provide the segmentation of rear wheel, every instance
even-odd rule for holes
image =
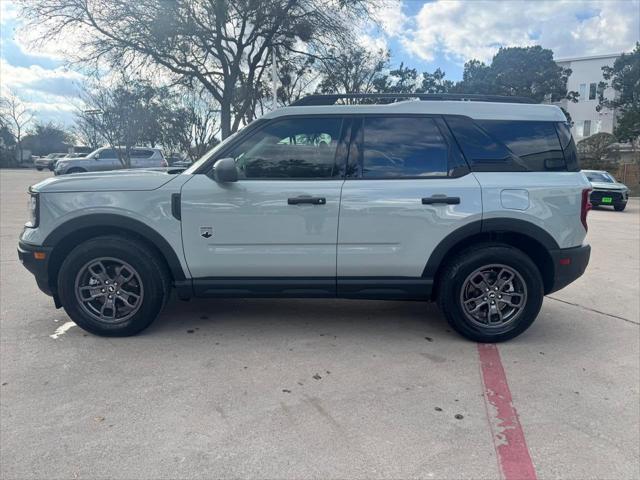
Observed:
[[[36,169],[38,171],[42,171],[43,169],[43,167],[37,166]]]
[[[132,239],[116,236],[104,236],[88,240],[74,249],[63,262],[58,277],[58,292],[65,310],[74,322],[84,329],[94,334],[106,336],[129,336],[139,332],[151,324],[158,315],[169,294],[169,280],[167,271],[162,262],[142,244]]]
[[[513,338],[525,331],[533,322],[537,316],[541,307],[544,293],[542,279],[539,271],[529,257],[519,250],[508,245],[492,244],[484,244],[462,252],[448,264],[440,278],[438,287],[438,302],[447,320],[454,329],[467,338],[479,342],[499,342]]]

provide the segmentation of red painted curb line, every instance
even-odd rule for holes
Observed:
[[[502,364],[497,346],[493,344],[478,344],[481,371],[484,384],[484,396],[487,408],[487,414],[492,434],[493,441],[502,475],[505,480],[537,480],[536,472],[526,442],[523,430],[513,403],[505,372]]]

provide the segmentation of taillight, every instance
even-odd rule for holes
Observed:
[[[589,199],[591,189],[583,189],[582,193],[581,206],[581,221],[586,231],[588,231],[587,219],[587,215],[592,206]]]
[[[161,164],[163,168],[164,167],[168,167],[169,165],[167,160],[165,159],[163,159]]]

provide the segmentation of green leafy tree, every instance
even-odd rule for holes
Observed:
[[[432,73],[424,72],[423,71],[421,84],[416,91],[420,93],[429,93],[433,94],[442,93],[447,93],[451,91],[454,85],[453,81],[445,79],[445,72],[438,68]]]
[[[493,58],[491,64],[487,65],[477,60],[471,60],[464,65],[463,80],[453,87],[452,91],[460,93],[469,93],[523,96],[530,98],[537,102],[542,102],[546,100],[557,101],[567,98],[572,99],[577,98],[575,92],[568,92],[566,86],[571,70],[557,65],[553,59],[553,51],[537,46],[530,47],[517,47],[501,48]]]
[[[623,54],[616,59],[612,67],[606,66],[602,67],[603,75],[605,81],[600,83],[598,88],[599,94],[599,100],[598,111],[604,107],[617,110],[617,122],[614,132],[619,141],[632,143],[636,150],[640,141],[640,41],[632,52]],[[617,95],[612,99],[605,99],[604,92],[607,87],[612,87]]]
[[[28,133],[23,139],[22,143],[24,148],[30,150],[33,155],[43,156],[51,153],[62,152],[66,152],[69,146],[72,142],[72,137],[69,132],[65,130],[62,126],[51,123],[35,123]]]
[[[579,141],[576,145],[580,159],[580,163],[583,168],[608,169],[611,163],[618,158],[619,153],[615,147],[617,141],[616,137],[612,134],[604,132],[600,132]]]

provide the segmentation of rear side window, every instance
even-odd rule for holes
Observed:
[[[568,150],[564,151],[560,141],[562,137],[557,129],[558,122],[475,120],[462,116],[448,116],[446,120],[472,169],[476,171],[560,171],[573,170],[566,159]],[[567,142],[568,147],[572,142],[569,132]]]
[[[149,158],[154,154],[153,150],[139,149],[135,149],[131,151],[131,158]]]
[[[447,176],[448,170],[449,148],[435,121],[431,118],[401,117],[365,117],[364,122],[363,147],[361,178],[429,177],[436,176]]]
[[[476,121],[491,137],[507,146],[523,163],[527,170],[535,171],[566,170],[565,161],[554,122],[512,121]]]

